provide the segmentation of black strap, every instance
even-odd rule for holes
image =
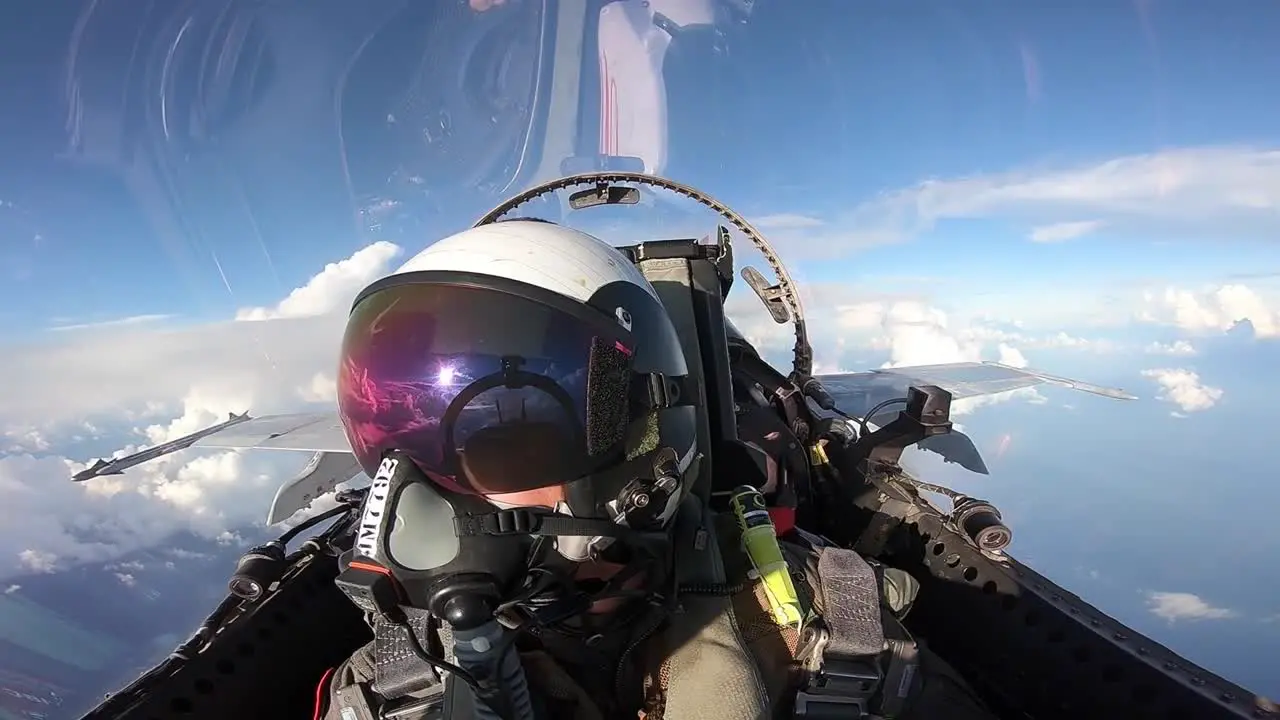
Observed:
[[[463,516],[454,518],[455,536],[462,537],[483,535],[502,536],[518,535],[541,536],[567,536],[629,538],[639,535],[636,531],[608,520],[595,518],[576,518],[541,508],[515,508],[488,513]]]
[[[631,392],[631,402],[634,410],[645,412],[675,407],[696,405],[698,401],[698,385],[696,379],[689,375],[677,376],[665,375],[661,373],[636,373]]]
[[[843,659],[877,658],[886,648],[881,616],[880,592],[875,572],[869,564],[854,551],[836,547],[826,547],[819,551],[818,573],[824,600],[824,620],[831,634],[825,655]]]

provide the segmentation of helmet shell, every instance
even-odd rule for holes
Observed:
[[[627,256],[602,240],[581,231],[544,221],[517,219],[471,228],[439,240],[408,260],[393,273],[374,285],[384,287],[396,284],[398,276],[408,283],[419,281],[424,272],[438,278],[457,273],[471,283],[493,277],[493,289],[511,288],[511,281],[540,288],[585,306],[608,322],[615,323],[630,336],[631,363],[633,372],[678,377],[689,373],[680,337],[654,288]],[[632,426],[650,428],[644,433],[637,433],[637,444],[628,446],[628,458],[642,456],[664,446],[676,452],[681,471],[686,473],[697,454],[696,407],[684,405],[658,410],[655,417],[631,417]],[[579,517],[606,516],[606,505],[616,499],[621,488],[634,479],[634,473],[603,471],[580,478],[566,478],[566,512]],[[660,518],[667,521],[692,485],[692,478],[685,479]]]

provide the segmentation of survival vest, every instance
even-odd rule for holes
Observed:
[[[742,549],[737,521],[731,514],[715,515],[717,540],[730,584],[742,588],[730,596],[733,621],[758,670],[771,718],[856,718],[871,715],[886,718],[898,717],[920,687],[916,645],[897,617],[905,615],[920,586],[906,573],[865,560],[852,551],[828,545],[819,538],[800,531],[790,534],[791,540],[780,543],[807,620],[802,626],[779,624],[763,582],[751,572],[750,560]],[[646,680],[649,691],[643,719],[660,720],[667,717],[667,686],[673,674],[665,663],[659,663],[656,673]],[[671,715],[671,720],[684,720],[682,715]]]
[[[852,551],[826,545],[821,539],[796,530],[781,545],[807,619],[802,626],[778,624],[762,583],[750,573],[750,562],[740,545],[737,524],[732,515],[710,513],[691,497],[677,516],[677,566],[682,586],[718,587],[733,591],[682,595],[679,608],[658,632],[628,640],[637,644],[638,679],[643,691],[641,720],[760,720],[764,718],[906,718],[921,685],[917,647],[901,622],[919,587],[907,574],[865,560]],[[397,684],[402,663],[410,661],[394,628],[375,629],[375,640],[336,671],[322,717],[349,720],[352,705],[376,706]],[[586,720],[606,717],[575,677],[545,652],[520,653],[532,690],[556,706],[555,716]],[[472,718],[470,702],[446,702],[440,687],[415,690],[416,697],[440,696],[441,701],[419,718]],[[448,645],[447,639],[436,636],[433,645]],[[936,657],[925,653],[926,667]]]

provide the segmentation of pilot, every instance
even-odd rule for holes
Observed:
[[[698,400],[676,329],[650,283],[622,253],[590,235],[549,222],[513,220],[470,229],[437,242],[358,296],[343,339],[338,382],[340,417],[357,458],[369,476],[381,478],[390,452],[409,458],[423,488],[472,512],[452,525],[394,507],[390,533],[411,532],[416,547],[452,546],[466,521],[484,527],[474,509],[535,511],[543,521],[530,534],[480,552],[450,550],[432,586],[435,598],[450,578],[487,574],[509,594],[491,607],[518,657],[502,677],[516,677],[529,701],[506,706],[501,716],[527,718],[655,718],[750,720],[777,717],[990,717],[956,674],[911,638],[894,615],[908,609],[911,597],[882,592],[886,586],[911,587],[812,534],[792,530],[780,545],[770,530],[764,540],[783,551],[795,590],[792,614],[780,613],[733,515],[713,513],[694,486],[708,448],[699,447],[696,431]],[[417,707],[418,715],[397,711],[396,717],[497,717],[476,691],[419,661],[432,648],[461,669],[464,659],[449,612],[432,612],[431,601],[401,592],[394,607],[371,613],[376,638],[321,682],[319,718],[379,717],[393,707]],[[884,613],[851,612],[846,598],[819,575],[864,570],[863,586]],[[344,574],[383,562],[393,576],[399,566],[378,554],[375,545],[359,545]],[[739,481],[770,492],[777,483],[768,470]],[[849,657],[866,631],[877,639],[866,657]],[[863,627],[823,620],[823,609],[831,616],[862,616]],[[409,618],[398,627],[380,621],[381,613]],[[828,446],[838,464],[840,448],[836,432]]]

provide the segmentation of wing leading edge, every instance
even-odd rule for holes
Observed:
[[[995,362],[965,362],[880,369],[864,372],[825,375],[816,377],[844,412],[859,417],[881,402],[903,396],[910,385],[936,385],[951,392],[954,400],[1001,393],[1042,384],[1053,384],[1113,399],[1136,400],[1136,396],[1120,389],[1110,388],[1025,368],[1017,368]]]
[[[911,385],[935,385],[952,393],[953,400],[1001,393],[1042,384],[1054,384],[1113,399],[1133,400],[1137,397],[1120,389],[1109,388],[1029,369],[1018,368],[994,362],[966,362],[957,363],[889,368],[864,372],[825,375],[816,377],[843,412],[861,419],[883,402],[905,396]],[[918,448],[936,453],[949,463],[956,463],[975,473],[988,474],[988,469],[972,440],[958,430],[947,434],[934,436],[917,443]],[[889,407],[866,419],[872,425],[881,426],[897,417],[900,408]]]
[[[118,475],[133,467],[187,448],[266,449],[315,453],[306,467],[298,476],[280,485],[266,519],[269,525],[281,522],[319,497],[333,490],[335,486],[358,475],[362,471],[355,459],[336,413],[315,413],[272,415],[255,418],[243,413],[230,415],[227,421],[175,440],[122,457],[106,460],[98,459],[93,465],[73,475],[73,481],[80,482],[107,475]]]
[[[298,451],[350,453],[350,448],[338,417],[333,413],[291,414],[251,417],[247,413],[231,414],[227,421],[174,440],[122,457],[105,460],[99,459],[88,468],[73,475],[73,481],[80,482],[101,476],[121,474],[126,470],[141,464],[184,449],[195,447],[234,449],[273,449]]]

